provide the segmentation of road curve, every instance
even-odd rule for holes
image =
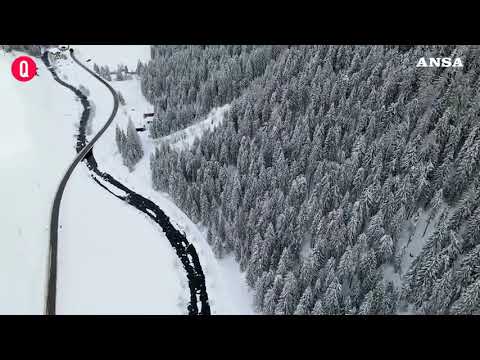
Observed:
[[[86,96],[79,90],[61,80],[53,69],[49,67],[48,54],[41,57],[50,70],[55,80],[75,93],[80,100],[84,109],[81,116],[79,131],[76,148],[79,161],[85,160],[93,179],[96,183],[114,196],[134,207],[149,217],[161,227],[171,245],[174,249],[186,272],[190,293],[190,303],[187,308],[190,315],[210,315],[211,313],[204,275],[195,247],[187,240],[186,236],[174,227],[167,216],[158,205],[123,185],[110,175],[99,170],[93,154],[93,141],[87,144],[85,131],[90,113],[90,104]],[[53,244],[50,258],[55,261],[51,262],[49,287],[47,307],[47,314],[55,314],[56,283],[57,265],[57,236],[50,238],[55,240]],[[72,54],[73,60],[109,88],[116,102],[112,115],[104,127],[94,139],[96,141],[99,137],[111,123],[118,107],[117,94],[109,84],[78,61]],[[117,195],[113,192],[103,183],[104,181],[125,192],[126,196]],[[56,225],[58,226],[58,208]],[[198,309],[198,301],[202,306]]]
[[[50,232],[49,258],[46,309],[46,315],[55,315],[56,311],[57,270],[58,256],[58,236],[59,214],[62,197],[67,183],[76,166],[82,161],[91,150],[94,145],[111,124],[117,113],[119,104],[117,93],[108,83],[78,61],[75,57],[72,49],[70,49],[70,53],[73,60],[105,85],[111,92],[114,98],[114,105],[112,112],[104,126],[82,150],[78,154],[66,172],[60,183],[55,196],[51,215]],[[58,77],[54,71],[51,72],[56,81],[69,88],[76,93],[78,90],[72,86],[64,82]],[[50,69],[48,55],[48,50],[42,55],[42,59]]]

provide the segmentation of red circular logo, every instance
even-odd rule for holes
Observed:
[[[35,61],[31,58],[27,56],[20,56],[14,60],[12,64],[11,69],[13,75],[18,81],[25,82],[30,80],[36,75],[37,71],[37,67]]]

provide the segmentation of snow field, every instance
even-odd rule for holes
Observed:
[[[155,148],[156,142],[148,137],[148,132],[139,132],[145,154],[132,173],[122,164],[122,159],[117,149],[115,141],[115,125],[112,125],[94,147],[94,153],[100,170],[107,172],[132,190],[150,199],[160,206],[173,223],[180,231],[184,231],[189,241],[193,243],[198,253],[206,279],[206,285],[213,314],[253,314],[252,293],[246,283],[244,275],[239,271],[239,266],[231,256],[220,260],[216,258],[206,240],[206,230],[195,224],[175,205],[168,195],[154,191],[151,184],[151,172],[149,164],[150,155]],[[120,106],[114,123],[126,130],[129,117],[138,128],[146,125],[146,119],[142,118],[144,113],[153,111],[153,106],[147,102],[141,93],[139,81],[135,76],[133,80],[119,81],[112,81],[111,85],[121,92],[126,102],[125,106]],[[223,119],[224,112],[228,109],[227,105],[221,108],[213,110],[206,119],[182,131],[183,136],[175,138],[177,146],[184,146],[179,142],[193,143],[194,137],[199,136],[208,129],[214,129]],[[110,113],[101,115],[103,104],[108,103],[107,96],[111,99],[111,95],[107,88],[97,82],[101,87],[87,83],[89,79],[79,78],[79,73],[68,74],[70,79],[87,87],[90,92],[90,97],[96,105],[96,118],[106,118]],[[185,313],[189,295],[185,273],[174,253],[172,258],[168,262],[162,255],[157,259],[174,265],[175,276],[183,291],[183,296],[177,313]],[[81,56],[85,59],[92,58],[91,62],[87,63],[89,67],[93,69],[93,61],[98,63],[96,53],[84,51]],[[150,222],[154,227],[154,232],[162,234],[157,224]],[[94,132],[101,127],[101,122],[93,125]],[[170,246],[167,239],[161,239],[168,246]],[[178,281],[178,274],[183,281]],[[109,60],[112,65],[114,60]]]
[[[54,196],[59,182],[75,155],[74,124],[79,115],[80,105],[74,101],[74,95],[55,82],[41,60],[36,58],[39,76],[26,83],[17,82],[10,73],[11,62],[17,57],[26,54],[18,52],[5,53],[0,50],[0,107],[2,111],[0,118],[4,131],[0,132],[0,225],[0,314],[42,314],[44,310],[47,270],[50,214]]]

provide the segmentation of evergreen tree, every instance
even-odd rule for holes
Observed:
[[[119,103],[123,106],[126,104],[125,100],[123,96],[120,91],[117,91]]]
[[[113,80],[111,79],[110,70],[107,64],[106,66],[102,67],[103,71],[101,71],[103,74],[103,78],[104,76],[105,80],[109,81]]]
[[[286,276],[284,286],[277,303],[275,311],[275,314],[279,315],[286,314],[292,314],[295,310],[297,304],[298,298],[298,292],[297,281],[293,273],[289,272]]]
[[[138,60],[136,70],[136,74],[141,76],[143,72],[144,66],[140,60]]]
[[[128,167],[131,172],[135,165],[142,158],[144,154],[142,144],[133,122],[129,118],[126,135],[117,125],[116,132],[116,140],[117,146],[123,158],[124,165]]]
[[[452,314],[480,314],[480,278],[471,285],[463,291],[460,297],[452,306]]]
[[[313,297],[312,291],[310,287],[307,287],[302,296],[300,300],[294,313],[296,315],[309,315],[312,307]]]
[[[312,311],[312,315],[325,315],[323,308],[323,303],[321,299],[318,299],[316,302]]]
[[[116,79],[117,81],[121,81],[125,80],[124,72],[124,68],[123,67],[119,65],[117,68],[116,75]]]

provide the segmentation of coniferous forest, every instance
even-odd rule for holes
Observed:
[[[158,138],[202,120],[214,107],[231,104],[221,125],[200,137],[188,150],[174,150],[165,145],[159,146],[151,157],[152,181],[156,190],[168,192],[176,202],[192,219],[208,228],[208,240],[218,256],[233,253],[255,294],[255,309],[264,314],[480,314],[480,48],[472,46],[152,46],[152,61],[139,67],[144,95],[154,106],[155,112],[149,136]],[[461,57],[464,67],[415,67],[420,57]]]

